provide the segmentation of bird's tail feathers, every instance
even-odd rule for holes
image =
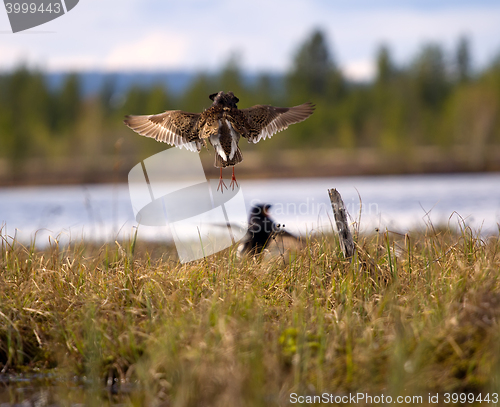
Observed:
[[[243,159],[242,154],[240,149],[239,146],[238,146],[234,156],[232,160],[230,160],[231,165],[235,165],[239,163],[244,160]]]
[[[217,151],[215,153],[215,159],[214,166],[218,168],[224,168],[229,166],[233,166],[239,163],[244,160],[243,159],[242,154],[240,148],[238,147],[232,159],[229,159],[226,161],[219,155]]]
[[[215,159],[214,166],[218,168],[224,168],[228,165],[227,164],[219,154],[216,150],[215,155]]]

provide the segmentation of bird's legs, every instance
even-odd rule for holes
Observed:
[[[234,167],[233,165],[232,174],[232,181],[231,179],[230,188],[231,186],[233,191],[234,190],[234,186],[239,187],[239,186],[236,180],[234,172]]]
[[[218,191],[220,187],[221,193],[223,193],[223,188],[226,188],[227,190],[227,187],[224,182],[222,176],[222,168],[220,168],[220,175],[219,184],[217,190]],[[234,167],[233,170],[234,172]]]

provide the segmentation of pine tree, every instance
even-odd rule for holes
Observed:
[[[386,45],[382,45],[378,50],[376,59],[377,69],[376,83],[380,85],[387,85],[394,76],[395,69],[392,61],[389,49]]]
[[[316,30],[312,34],[299,49],[295,57],[292,69],[288,76],[287,81],[289,92],[293,100],[296,101],[311,98],[315,99],[329,95],[332,97],[338,96],[343,85],[343,81],[330,53],[325,34],[320,30]]]
[[[413,68],[413,77],[418,97],[423,104],[428,107],[433,109],[441,107],[447,95],[449,89],[449,85],[447,79],[446,69],[444,55],[442,48],[436,44],[430,44],[425,46],[415,60]]]
[[[459,83],[463,83],[469,81],[471,74],[471,61],[469,41],[467,37],[464,36],[460,38],[457,49],[456,54],[457,80],[458,78]]]

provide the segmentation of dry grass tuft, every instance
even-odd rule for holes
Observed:
[[[365,392],[371,394],[414,395],[440,391],[482,393],[498,389],[500,374],[499,343],[500,290],[499,284],[500,244],[498,236],[483,240],[465,227],[460,234],[432,229],[403,236],[388,232],[358,238],[358,250],[352,264],[344,260],[336,240],[327,235],[311,239],[301,252],[288,259],[281,258],[237,260],[234,250],[228,250],[204,260],[184,265],[179,264],[171,247],[123,243],[95,247],[82,243],[61,247],[55,242],[42,252],[2,236],[0,263],[0,366],[3,373],[40,372],[69,384],[56,390],[61,400],[69,390],[97,405],[118,400],[131,405],[204,406],[264,406],[288,404],[290,393],[306,394]],[[121,397],[111,394],[122,389]],[[100,392],[109,390],[105,399]]]

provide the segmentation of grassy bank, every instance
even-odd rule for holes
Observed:
[[[57,382],[54,392],[60,400],[67,400],[72,391],[78,401],[98,405],[119,400],[126,405],[177,406],[258,406],[288,405],[291,393],[302,395],[365,393],[372,395],[410,396],[423,395],[424,405],[430,393],[440,392],[440,402],[445,392],[491,393],[500,389],[500,363],[498,319],[500,315],[500,242],[498,236],[482,240],[465,227],[461,234],[430,228],[427,232],[411,233],[405,236],[389,233],[358,237],[359,253],[352,264],[344,260],[336,240],[330,236],[314,238],[293,258],[252,259],[238,260],[231,249],[204,260],[181,266],[172,248],[121,242],[98,247],[78,243],[62,248],[55,241],[44,251],[27,248],[4,236],[1,243],[0,278],[0,368],[4,374],[40,372],[50,383]]]

